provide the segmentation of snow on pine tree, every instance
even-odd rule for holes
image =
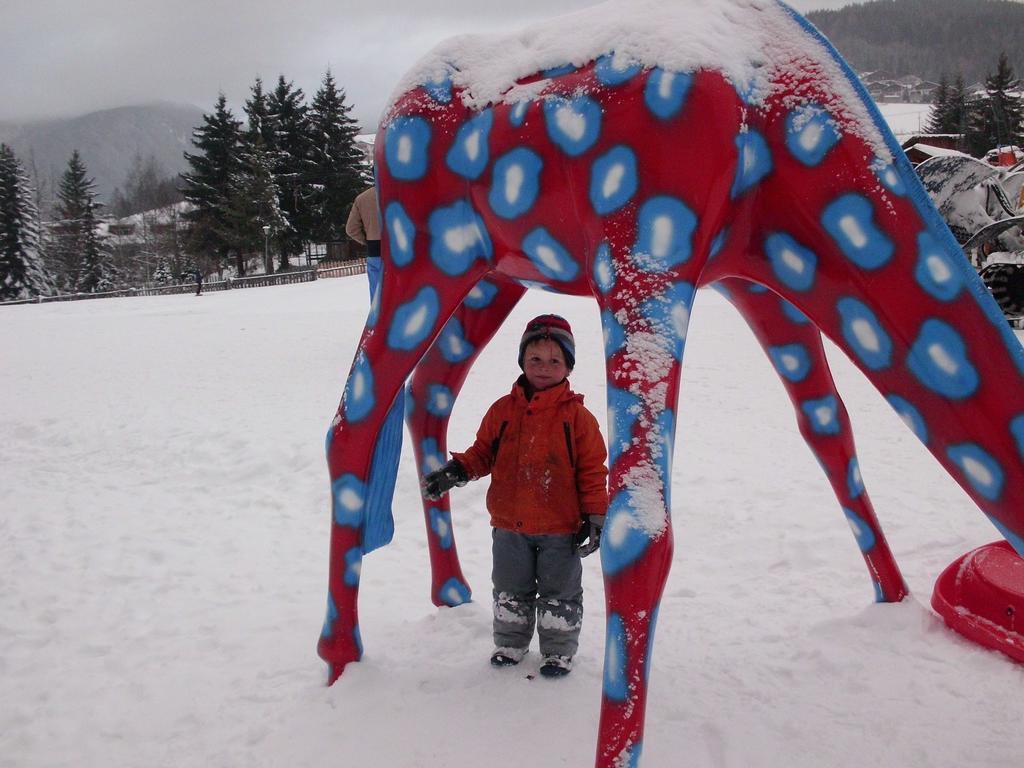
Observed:
[[[74,150],[59,184],[55,211],[57,219],[53,228],[53,255],[59,271],[58,277],[61,289],[69,292],[92,293],[110,290],[114,287],[116,275],[109,249],[98,229],[97,211],[103,206],[96,199],[94,181],[87,176],[87,171],[78,151]]]
[[[38,211],[34,199],[34,193],[27,174],[11,148],[5,144],[0,144],[0,300],[18,300],[53,294],[54,282],[47,269],[42,256]]]
[[[309,191],[309,209],[313,217],[312,237],[315,241],[325,243],[345,240],[345,227],[352,200],[373,181],[365,168],[363,154],[355,144],[359,126],[350,115],[352,106],[345,103],[345,90],[338,88],[329,69],[312,101],[309,114],[310,158],[306,187]]]

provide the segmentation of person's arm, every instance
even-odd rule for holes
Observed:
[[[464,486],[468,481],[477,479],[489,473],[493,458],[493,451],[485,452],[482,447],[486,444],[493,445],[488,439],[494,419],[492,413],[494,405],[485,415],[477,434],[477,438],[473,445],[464,453],[452,453],[453,459],[436,470],[425,475],[421,481],[422,496],[429,500],[438,500],[451,488]]]
[[[463,465],[469,478],[474,480],[489,474],[493,465],[496,442],[501,434],[500,421],[496,413],[496,402],[484,416],[474,442],[465,452],[459,453],[453,452],[452,457]]]
[[[359,212],[358,199],[352,204],[346,226],[346,233],[350,238],[363,245],[366,245],[366,236],[361,215]]]
[[[606,466],[607,450],[596,419],[589,411],[581,407],[577,413],[575,446],[577,458],[576,467],[576,480],[581,516],[596,515],[605,515],[608,507],[607,477],[608,471]]]

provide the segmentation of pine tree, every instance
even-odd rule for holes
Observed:
[[[361,152],[355,142],[359,127],[350,114],[352,107],[345,103],[345,91],[337,88],[332,73],[328,70],[313,100],[310,111],[310,165],[307,186],[309,190],[309,208],[313,223],[311,234],[317,242],[335,242],[345,239],[345,226],[352,200],[372,182]]]
[[[26,172],[9,146],[0,143],[0,300],[24,299],[53,293],[54,285],[42,259],[38,212],[34,200],[34,192]]]
[[[950,88],[947,76],[944,71],[940,77],[938,85],[933,98],[933,105],[930,111],[926,128],[927,132],[933,134],[941,134],[950,133],[947,129],[947,118]]]
[[[224,265],[233,253],[236,259],[236,268],[239,275],[245,275],[245,254],[236,248],[225,236],[224,218],[232,191],[232,180],[240,172],[241,124],[226,105],[226,97],[221,93],[212,114],[203,115],[203,125],[193,131],[192,143],[198,150],[197,154],[186,153],[185,157],[190,166],[190,171],[182,175],[184,197],[195,207],[186,215],[191,225],[188,250]]]
[[[219,223],[219,233],[240,254],[246,255],[264,252],[267,248],[267,238],[277,238],[277,233],[288,228],[290,224],[279,207],[280,192],[275,179],[271,153],[265,148],[261,139],[257,136],[254,143],[245,147],[241,152],[239,168],[232,177],[227,202]],[[274,273],[272,259],[266,254],[265,266],[267,275]],[[265,233],[264,226],[269,228]]]
[[[999,57],[996,72],[987,77],[985,83],[985,94],[973,103],[969,120],[967,140],[970,152],[979,157],[994,147],[1024,143],[1024,99],[1020,94],[1021,85],[1016,77],[1005,53],[1001,53]]]
[[[964,134],[966,130],[968,109],[966,92],[962,74],[957,74],[952,84],[943,73],[937,90],[933,107],[929,115],[929,121],[927,127],[928,133],[939,134]]]
[[[949,106],[946,132],[958,134],[961,136],[958,148],[962,151],[966,149],[966,136],[969,117],[969,101],[963,75],[958,73],[949,91]]]
[[[269,97],[264,91],[261,77],[257,77],[250,91],[250,96],[245,103],[244,110],[247,117],[248,127],[244,137],[245,141],[252,143],[259,137],[262,141],[266,151],[272,153],[276,147],[276,138],[277,132],[274,118],[270,113]]]
[[[276,234],[277,249],[280,255],[280,268],[287,269],[290,265],[290,256],[302,253],[304,242],[309,240],[310,216],[302,186],[309,159],[308,109],[304,103],[304,92],[282,76],[268,99],[268,108],[276,129],[274,167],[276,181],[280,190],[279,207],[290,225]]]
[[[60,285],[64,290],[90,293],[113,289],[116,277],[109,251],[97,228],[97,212],[103,205],[96,200],[94,181],[88,177],[86,167],[75,149],[60,180],[55,211],[58,220],[54,228],[54,251],[59,270]]]

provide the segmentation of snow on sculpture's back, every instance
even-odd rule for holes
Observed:
[[[394,96],[378,134],[376,166],[384,228],[384,272],[326,446],[333,494],[328,611],[319,645],[332,683],[362,652],[356,609],[361,557],[391,539],[391,499],[400,447],[403,381],[414,371],[410,417],[421,467],[430,470],[441,457],[444,425],[469,364],[528,285],[595,298],[601,311],[607,361],[611,506],[601,550],[608,616],[598,766],[631,765],[639,761],[653,631],[672,552],[669,488],[677,395],[691,301],[697,287],[717,283],[748,318],[791,391],[805,434],[830,478],[867,561],[879,600],[899,600],[906,592],[873,514],[855,504],[864,496],[845,415],[820,352],[819,332],[830,337],[851,357],[1020,554],[1024,551],[1024,352],[959,250],[857,80],[815,30],[782,4],[757,0],[611,2],[512,37],[458,37],[424,58]],[[440,565],[450,570],[437,589],[440,603],[469,598],[455,561]],[[433,532],[448,531],[447,508],[429,509]]]

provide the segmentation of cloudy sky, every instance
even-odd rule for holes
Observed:
[[[393,86],[405,70],[442,39],[462,32],[496,32],[600,2],[597,0],[0,0],[0,72],[0,121],[23,121],[35,118],[75,115],[98,109],[160,101],[187,102],[209,111],[221,90],[236,108],[242,105],[257,74],[272,87],[281,73],[312,97],[328,66],[355,106],[355,115],[367,128],[374,125]],[[842,7],[852,0],[790,0],[798,10]]]

